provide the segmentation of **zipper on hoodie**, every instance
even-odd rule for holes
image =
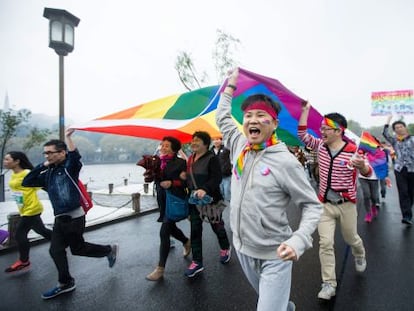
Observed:
[[[241,191],[242,197],[241,195],[240,203],[238,211],[238,222],[237,227],[238,227],[237,231],[239,232],[240,241],[241,247],[242,245],[241,232],[240,228],[241,216],[241,205],[244,200],[245,188],[246,190],[247,185],[251,186],[252,184],[253,176],[249,174],[253,169],[258,161],[260,159],[264,152],[259,156],[258,157],[258,152],[255,152],[252,164],[247,172],[243,172],[243,175],[247,173],[248,179],[245,183],[240,183],[242,184]]]

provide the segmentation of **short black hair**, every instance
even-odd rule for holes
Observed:
[[[181,148],[181,142],[177,139],[174,137],[170,136],[167,136],[163,137],[162,141],[166,141],[170,142],[171,146],[171,149],[174,151],[172,152],[178,153],[178,152]]]
[[[256,94],[248,97],[244,100],[241,106],[242,111],[245,111],[248,107],[256,102],[261,101],[262,101],[268,106],[275,111],[278,116],[280,114],[281,108],[280,104],[276,102],[271,98],[268,96],[264,94]]]
[[[347,128],[347,121],[345,117],[341,114],[337,113],[330,113],[323,116],[325,117],[332,120],[337,123],[345,129]],[[342,133],[343,137],[345,135],[345,131],[343,131]]]
[[[405,122],[401,120],[398,120],[392,123],[392,129],[395,130],[395,126],[399,124],[404,126],[405,127],[406,127],[406,123]]]
[[[57,139],[52,139],[45,143],[43,146],[55,146],[57,152],[58,151],[67,151],[67,146],[65,142],[61,140]]]
[[[197,131],[193,133],[192,138],[196,138],[195,137],[199,138],[203,141],[204,145],[205,145],[209,147],[211,143],[211,137],[209,133],[204,131]]]

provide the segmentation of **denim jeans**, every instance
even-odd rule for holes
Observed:
[[[67,284],[73,279],[69,271],[66,249],[69,246],[73,255],[92,257],[103,257],[108,256],[112,249],[110,245],[101,245],[85,242],[83,235],[85,228],[85,216],[74,218],[67,216],[57,216],[55,219],[50,248],[49,252],[57,268],[59,276],[59,283],[63,284]]]
[[[246,277],[258,295],[257,311],[287,311],[291,287],[292,265],[292,261],[284,261],[280,259],[270,260],[262,260],[245,255],[237,251],[237,254],[242,268]]]
[[[231,176],[224,177],[223,175],[222,181],[220,185],[220,190],[225,201],[229,202],[231,198]]]

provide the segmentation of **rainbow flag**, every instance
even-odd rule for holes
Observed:
[[[372,110],[371,115],[375,116],[382,115],[389,115],[393,113],[401,115],[402,114],[414,114],[414,90],[397,90],[395,91],[391,91],[371,92],[371,98],[372,102],[371,103]]]
[[[186,93],[173,95],[135,106],[112,114],[97,118],[84,124],[72,126],[75,128],[81,130],[156,139],[160,140],[167,135],[174,136],[184,142],[189,142],[194,131],[199,130],[207,131],[213,136],[220,134],[215,121],[215,115],[220,93],[224,90],[227,80],[221,86],[217,85],[199,89]],[[280,122],[277,131],[278,138],[289,145],[302,145],[297,136],[298,120],[300,116],[302,99],[296,95],[275,79],[264,76],[239,68],[239,76],[237,88],[234,94],[232,105],[232,115],[237,124],[242,127],[243,114],[240,107],[245,98],[251,95],[261,93],[269,96],[281,105],[282,110],[278,117]],[[315,137],[320,137],[319,129],[322,119],[321,114],[312,107],[308,119],[308,129]]]
[[[365,131],[364,130],[361,134],[359,145],[359,150],[363,150],[365,152],[373,154],[377,151],[376,150],[380,145],[380,144],[376,138],[372,136],[369,132]]]

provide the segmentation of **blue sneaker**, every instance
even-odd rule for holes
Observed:
[[[407,226],[411,226],[413,223],[411,219],[407,218],[403,218],[402,221],[402,223],[406,224]]]
[[[204,269],[204,268],[202,264],[203,263],[199,263],[195,261],[192,261],[192,262],[185,273],[185,277],[186,276],[190,278],[193,277],[197,274],[203,271]]]
[[[220,262],[223,264],[225,264],[229,262],[231,257],[231,247],[230,245],[229,249],[224,250],[220,250]]]
[[[109,267],[111,268],[115,265],[117,257],[118,251],[118,244],[115,244],[111,246],[111,251],[107,256],[107,258],[109,263]]]
[[[69,283],[65,284],[59,284],[54,288],[46,292],[41,295],[41,298],[47,300],[45,299],[50,299],[62,294],[70,292],[74,290],[75,290],[76,286],[74,280],[72,279]]]

